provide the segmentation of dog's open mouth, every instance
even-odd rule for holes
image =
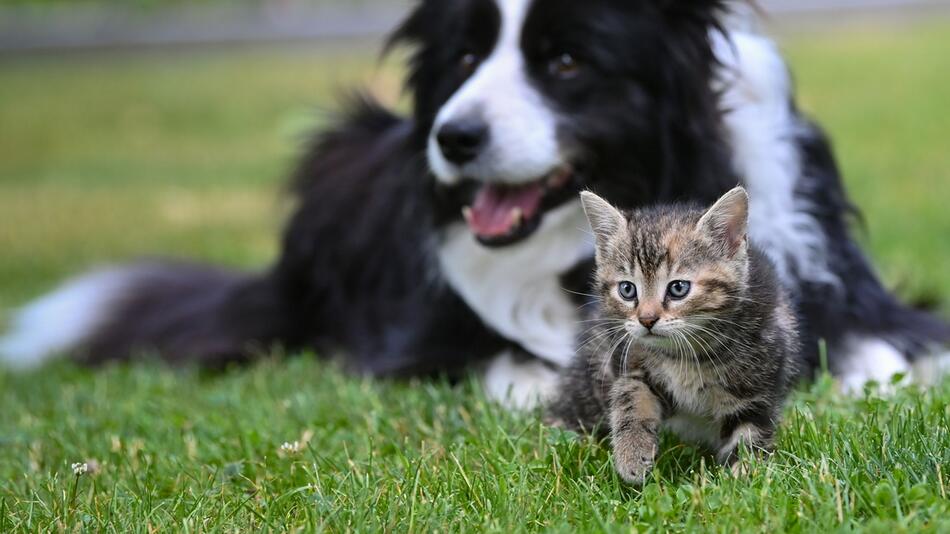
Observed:
[[[531,234],[540,224],[544,211],[552,205],[552,201],[564,194],[572,182],[573,172],[569,166],[559,168],[537,181],[519,185],[501,184],[485,184],[478,188],[471,205],[463,208],[463,215],[470,229],[479,241],[490,246],[502,246],[516,242]]]

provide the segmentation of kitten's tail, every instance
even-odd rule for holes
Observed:
[[[247,359],[254,351],[267,348],[274,342],[292,338],[292,327],[278,291],[268,275],[245,275],[209,267],[180,263],[151,262],[93,272],[73,280],[27,306],[13,318],[10,331],[0,339],[0,362],[17,369],[33,368],[60,354],[72,354],[87,363],[99,363],[153,351],[169,362],[196,361],[209,366]]]

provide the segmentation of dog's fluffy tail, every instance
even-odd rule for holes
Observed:
[[[126,358],[136,354],[156,354],[169,361],[199,361],[204,365],[244,360],[256,351],[268,348],[273,341],[292,339],[290,328],[279,294],[267,275],[245,275],[214,268],[182,263],[150,262],[93,272],[73,280],[27,306],[14,317],[9,332],[0,339],[0,361],[13,368],[23,369],[35,367],[58,355],[71,354],[89,364]]]

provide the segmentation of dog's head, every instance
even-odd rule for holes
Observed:
[[[392,38],[392,43],[407,43],[415,47],[410,64],[408,84],[414,96],[415,115],[432,173],[440,185],[459,192],[461,212],[475,236],[487,246],[504,246],[526,239],[542,224],[545,213],[576,197],[578,190],[592,187],[621,205],[653,200],[703,196],[689,190],[676,193],[679,179],[695,182],[696,173],[717,172],[722,169],[703,170],[711,156],[722,160],[717,104],[710,85],[715,62],[708,36],[717,25],[723,0],[422,0]]]

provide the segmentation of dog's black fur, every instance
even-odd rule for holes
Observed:
[[[460,219],[459,211],[472,197],[471,185],[440,187],[426,169],[425,144],[437,112],[467,78],[458,65],[459,54],[470,49],[487,56],[496,38],[498,13],[489,0],[425,0],[393,35],[387,47],[406,46],[413,50],[407,83],[415,104],[412,117],[398,117],[367,98],[355,98],[335,127],[316,134],[293,179],[293,190],[300,202],[284,233],[281,258],[269,272],[247,277],[194,267],[157,269],[162,272],[144,278],[112,314],[115,319],[91,338],[85,351],[96,361],[123,358],[138,349],[155,349],[165,356],[218,363],[249,358],[255,350],[278,344],[288,349],[344,350],[353,369],[382,376],[451,371],[514,344],[489,330],[442,279],[435,256],[442,226]],[[525,26],[522,42],[529,65],[531,81],[567,121],[560,134],[574,151],[575,182],[567,195],[546,202],[563,203],[580,188],[589,188],[623,208],[682,199],[709,203],[740,180],[731,164],[731,150],[723,130],[719,97],[711,87],[717,63],[708,38],[727,2],[668,0],[546,0]],[[950,338],[950,329],[939,320],[901,304],[881,286],[865,257],[849,236],[848,217],[852,213],[828,141],[818,128],[803,120],[798,144],[805,166],[797,195],[807,198],[830,246],[829,268],[845,283],[841,287],[802,280],[794,289],[811,365],[817,364],[817,339],[839,340],[848,333],[865,333],[886,338],[910,356]],[[586,67],[577,78],[562,84],[547,83],[542,57],[561,46],[574,47]],[[583,294],[591,265],[585,262],[564,276],[565,286]]]

